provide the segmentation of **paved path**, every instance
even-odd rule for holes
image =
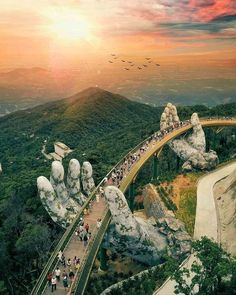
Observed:
[[[73,259],[75,256],[80,257],[81,263],[83,259],[87,254],[88,245],[86,248],[84,245],[76,235],[73,236],[71,240],[64,252],[64,253],[66,260],[70,258],[72,262],[72,267],[65,266],[67,267],[64,268],[59,262],[58,266],[60,269],[62,274],[64,269],[69,275],[69,273],[70,268],[72,268],[72,269],[75,274],[75,268],[73,265]],[[94,233],[92,232],[96,231],[97,221],[98,218],[103,218],[103,215],[106,210],[106,206],[104,198],[100,198],[99,204],[95,201],[92,208],[91,212],[85,216],[84,220],[84,224],[88,223],[90,227],[89,232]],[[52,293],[51,289],[48,285],[42,294],[45,295],[53,294],[58,295],[64,295],[68,292],[64,289],[62,282],[62,277],[60,281],[60,282],[57,283],[57,290]],[[70,284],[69,278],[68,280],[69,284]]]
[[[197,192],[197,200],[196,215],[194,233],[194,239],[199,239],[203,236],[206,236],[218,242],[219,242],[219,233],[217,213],[214,199],[213,190],[215,183],[229,175],[236,167],[236,162],[234,162],[216,170],[208,174],[200,179],[198,183]],[[175,287],[175,281],[168,279],[153,295],[173,295]],[[192,253],[189,258],[183,263],[181,267],[185,267],[190,269],[192,264],[195,259],[194,255]]]

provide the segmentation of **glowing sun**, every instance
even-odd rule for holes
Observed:
[[[52,22],[50,26],[50,29],[54,36],[61,39],[76,40],[82,39],[86,39],[86,40],[91,38],[91,26],[88,21],[87,21],[78,15],[73,13],[70,13],[66,12],[68,13],[54,14],[52,18]]]

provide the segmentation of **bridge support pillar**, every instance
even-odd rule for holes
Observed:
[[[156,180],[158,176],[158,155],[156,154],[154,154],[153,159],[153,175],[152,180]]]
[[[129,187],[128,196],[128,201],[131,212],[133,213],[134,209],[134,204],[135,188],[135,180],[133,180]]]
[[[106,249],[102,247],[101,246],[99,255],[100,257],[100,268],[102,271],[106,271],[108,270],[107,259]]]

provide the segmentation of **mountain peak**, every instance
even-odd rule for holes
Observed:
[[[115,101],[129,101],[126,97],[120,96],[122,95],[112,93],[108,91],[98,87],[90,87],[86,89],[78,93],[77,93],[70,97],[65,99],[67,102],[72,103],[80,103],[80,104],[98,101],[108,102]]]
[[[87,95],[102,94],[110,94],[114,95],[114,94],[108,91],[98,87],[91,87],[87,88],[83,90],[77,94],[74,95],[81,95],[79,94]]]

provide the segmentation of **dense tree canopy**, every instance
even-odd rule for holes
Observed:
[[[193,250],[196,256],[196,261],[192,265],[190,270],[186,268],[182,268],[175,272],[173,277],[177,283],[175,294],[182,294],[191,295],[196,294],[201,295],[216,294],[236,294],[236,262],[231,258],[229,254],[222,249],[219,245],[206,237],[203,237],[201,240],[195,241],[192,244]]]

